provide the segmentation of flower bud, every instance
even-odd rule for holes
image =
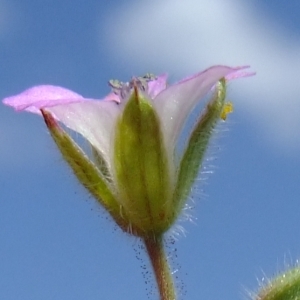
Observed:
[[[300,270],[299,266],[297,266],[281,274],[273,279],[269,281],[267,285],[263,286],[256,296],[253,298],[256,300],[300,300]]]

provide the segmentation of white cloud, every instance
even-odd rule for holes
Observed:
[[[114,10],[114,14],[107,18],[103,32],[109,32],[107,42],[112,54],[117,57],[121,57],[124,66],[135,63],[138,69],[142,68],[140,72],[149,71],[175,73],[177,78],[211,65],[220,63],[234,66],[249,64],[258,74],[253,78],[239,81],[234,87],[241,99],[238,105],[245,110],[245,116],[249,116],[258,129],[267,135],[265,140],[270,140],[272,146],[281,146],[288,151],[300,149],[300,93],[299,84],[300,56],[300,41],[293,37],[290,32],[285,32],[275,21],[265,19],[260,11],[256,10],[250,2],[239,0],[163,0],[153,0],[151,1],[132,1]]]

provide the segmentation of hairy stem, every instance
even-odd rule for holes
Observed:
[[[160,300],[176,300],[176,294],[172,276],[166,255],[165,254],[163,243],[162,236],[157,237],[144,238],[144,243],[146,247],[147,253],[150,259],[154,273],[158,288],[160,296]]]

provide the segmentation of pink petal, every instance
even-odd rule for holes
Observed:
[[[26,90],[20,94],[10,97],[4,99],[3,103],[9,106],[13,107],[18,111],[25,110],[31,112],[40,114],[40,109],[42,108],[49,107],[60,104],[64,104],[76,102],[81,102],[87,100],[80,95],[72,91],[58,86],[46,85],[42,85],[40,86],[36,86]]]
[[[116,103],[120,103],[121,101],[119,96],[114,93],[112,93],[108,94],[104,99],[103,97],[103,101],[115,101]]]
[[[85,98],[78,94],[70,90],[61,87],[48,85],[41,85],[29,89],[15,96],[9,97],[3,100],[4,104],[14,107],[18,111],[23,110],[35,113],[41,114],[40,109],[43,108],[52,113],[55,118],[69,128],[79,133],[101,152],[110,166],[110,157],[111,143],[113,140],[115,123],[119,112],[119,106],[115,103],[119,101],[117,95],[109,94],[105,99],[110,101],[99,101]]]
[[[158,76],[156,80],[150,81],[148,83],[148,93],[151,98],[152,99],[153,99],[162,91],[166,89],[167,82],[167,74],[163,74],[163,75]]]
[[[153,102],[157,112],[161,119],[165,141],[170,157],[173,157],[176,142],[184,123],[190,113],[196,105],[213,87],[221,78],[226,77],[231,79],[252,74],[248,73],[242,73],[238,72],[248,67],[241,67],[233,68],[225,66],[214,66],[200,73],[194,75],[181,81],[176,84],[169,87],[156,96]]]
[[[239,72],[234,72],[229,74],[225,77],[227,81],[240,78],[252,76],[256,74],[256,72],[242,71],[237,71]],[[249,66],[244,66],[239,68],[241,69],[239,70],[245,69],[251,67]]]
[[[59,121],[69,128],[81,134],[86,139],[101,153],[108,164],[110,169],[113,155],[111,152],[113,148],[115,126],[117,121],[116,120],[120,112],[118,104],[113,101],[83,101],[85,102],[69,103],[46,108],[46,110],[52,113],[55,117]]]

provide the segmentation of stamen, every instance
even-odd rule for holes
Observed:
[[[113,92],[117,95],[122,99],[126,98],[132,91],[133,90],[137,97],[138,93],[138,89],[147,93],[148,89],[148,82],[155,80],[156,80],[157,77],[153,74],[151,73],[147,73],[143,76],[137,77],[133,77],[131,81],[125,83],[121,81],[117,80],[109,80],[108,84],[111,86]]]

